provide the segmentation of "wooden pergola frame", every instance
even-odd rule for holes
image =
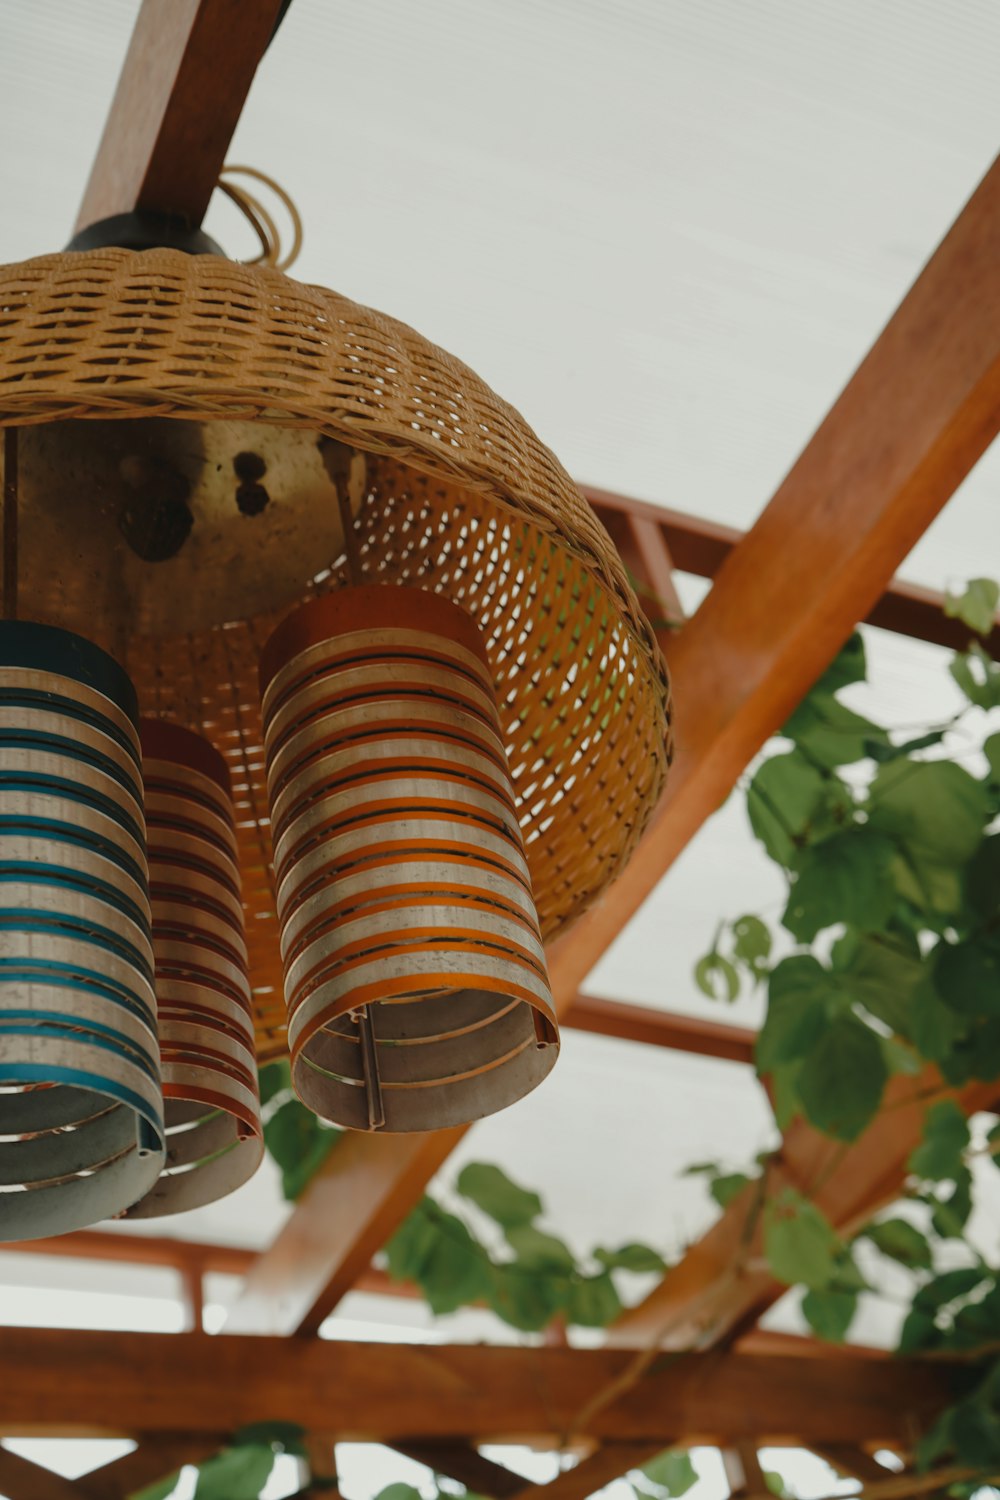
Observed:
[[[0,1449],[0,1485],[18,1500],[116,1496],[212,1449],[243,1421],[283,1418],[396,1444],[499,1499],[544,1491],[548,1500],[578,1500],[646,1454],[675,1441],[711,1440],[732,1450],[734,1493],[760,1492],[756,1447],[765,1437],[814,1446],[879,1494],[914,1493],[916,1479],[893,1490],[869,1454],[875,1442],[907,1449],[917,1429],[948,1397],[941,1371],[852,1353],[816,1358],[808,1340],[754,1345],[748,1330],[781,1289],[759,1268],[747,1194],[737,1198],[648,1298],[612,1331],[612,1342],[641,1349],[459,1349],[334,1345],[314,1339],[319,1326],[352,1286],[380,1284],[371,1261],[462,1135],[454,1129],[426,1137],[347,1136],[263,1255],[91,1232],[34,1247],[54,1253],[157,1260],[182,1274],[192,1328],[201,1326],[203,1272],[227,1267],[246,1279],[223,1338],[7,1330],[0,1353],[0,1432],[120,1430],[141,1438],[139,1451],[72,1487]],[[586,491],[647,601],[671,666],[677,710],[678,753],[664,802],[622,879],[549,955],[554,992],[565,1025],[748,1064],[754,1037],[738,1028],[599,999],[582,993],[595,963],[861,620],[949,646],[965,644],[961,627],[942,618],[938,596],[892,580],[895,570],[1000,429],[1000,161],[992,167],[750,532],[746,534],[602,491]],[[283,7],[276,0],[144,0],[76,226],[140,207],[201,222],[254,73]],[[833,1164],[831,1142],[795,1121],[772,1170],[800,1186],[823,1177],[822,1207],[844,1229],[860,1222],[897,1192],[922,1119],[921,1080],[896,1080],[896,1106]],[[532,1488],[479,1456],[474,1443],[507,1436],[584,1441],[590,1457],[549,1486]],[[706,600],[689,621],[681,623],[673,569],[713,578]],[[994,1091],[979,1087],[964,1096],[968,1108],[992,1102]],[[703,1351],[659,1363],[649,1355],[661,1348]],[[1000,659],[1000,627],[987,644]]]

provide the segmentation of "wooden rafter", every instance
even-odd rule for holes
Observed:
[[[727,556],[702,607],[671,641],[670,658],[677,707],[678,752],[662,807],[619,882],[549,955],[556,1006],[564,1015],[591,969],[686,844],[723,800],[750,758],[780,725],[846,639],[857,620],[869,613],[907,553],[1000,428],[1000,162],[987,175],[754,527]],[[382,1139],[356,1143],[342,1168],[337,1150],[251,1278],[248,1299],[237,1307],[232,1327],[240,1331],[313,1331],[347,1287],[350,1268],[369,1261],[381,1242],[350,1235],[346,1256],[337,1230],[326,1253],[315,1251],[336,1213],[340,1171],[356,1181],[362,1156],[372,1167],[360,1217],[362,1235],[373,1224],[388,1232],[394,1208],[406,1212],[444,1156],[432,1149],[419,1167],[406,1143]],[[303,1278],[291,1249],[297,1244],[312,1250]]]
[[[746,1064],[752,1064],[756,1033],[751,1029],[691,1016],[581,994],[577,996],[563,1020],[564,1026],[606,1036]]]
[[[617,542],[623,533],[622,523],[625,518],[640,519],[659,530],[678,571],[713,580],[745,533],[734,527],[584,484],[582,489],[602,523]],[[956,650],[966,649],[970,631],[961,621],[944,614],[945,597],[941,593],[894,577],[863,620],[885,630]],[[993,658],[1000,661],[1000,620],[982,645]],[[642,601],[649,614],[656,607],[661,615],[665,613],[658,597],[650,607],[647,594]]]
[[[310,1430],[327,1431],[334,1416],[339,1440],[561,1440],[570,1435],[610,1443],[666,1445],[675,1441],[732,1444],[743,1440],[907,1444],[948,1398],[947,1378],[933,1365],[885,1359],[799,1359],[778,1355],[689,1355],[661,1362],[633,1385],[626,1382],[634,1359],[627,1351],[475,1346],[424,1346],[30,1329],[7,1329],[0,1350],[0,1432],[116,1431],[141,1436],[182,1432],[199,1437],[258,1421],[292,1421]],[[594,1399],[613,1385],[625,1395],[606,1405]]]
[[[170,213],[198,227],[205,213],[254,74],[278,18],[279,0],[143,0],[77,220],[77,231],[107,217],[140,209]]]

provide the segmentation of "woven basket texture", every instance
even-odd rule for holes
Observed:
[[[553,938],[593,902],[626,862],[660,794],[671,756],[669,685],[662,657],[610,539],[569,477],[520,416],[464,365],[402,324],[324,289],[295,283],[279,272],[167,251],[51,255],[0,269],[0,425],[31,425],[71,419],[249,419],[335,439],[367,455],[364,489],[353,517],[352,558],[319,556],[302,598],[354,582],[409,585],[439,592],[466,608],[483,632],[496,686],[542,933]],[[175,638],[131,637],[123,653],[145,712],[176,719],[207,735],[227,758],[233,781],[259,1052],[265,1058],[283,1051],[285,1021],[274,901],[257,675],[259,653],[279,614],[238,620],[192,635],[185,632],[181,598]]]

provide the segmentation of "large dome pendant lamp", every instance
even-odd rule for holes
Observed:
[[[569,477],[521,419],[466,367],[400,323],[269,268],[241,266],[212,255],[102,248],[55,255],[0,269],[0,424],[20,427],[21,569],[38,618],[93,634],[128,666],[145,713],[200,729],[226,758],[234,786],[257,1056],[283,1056],[291,1040],[296,1088],[318,1111],[358,1128],[431,1129],[498,1110],[540,1081],[555,1058],[555,1026],[540,944],[565,930],[622,869],[656,802],[669,764],[669,697],[664,664],[613,546]],[[313,665],[331,690],[319,711],[311,698]]]

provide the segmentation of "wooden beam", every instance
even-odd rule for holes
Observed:
[[[35,1239],[29,1242],[1,1242],[0,1252],[89,1260],[169,1266],[183,1272],[196,1268],[202,1272],[215,1272],[243,1276],[258,1258],[258,1252],[247,1248],[181,1240],[165,1237],[91,1230],[82,1230],[55,1237]]]
[[[0,1446],[0,1491],[10,1500],[80,1500],[80,1492],[73,1483],[49,1470]]]
[[[511,1500],[525,1489],[524,1477],[485,1457],[472,1444],[397,1440],[389,1444],[394,1450],[463,1485],[472,1493],[488,1497],[492,1500]]]
[[[345,1134],[309,1186],[275,1241],[248,1273],[242,1293],[225,1324],[225,1333],[314,1334],[339,1301],[368,1268],[373,1256],[422,1196],[426,1185],[464,1133],[460,1128],[428,1134],[400,1135]]]
[[[621,520],[632,517],[659,528],[677,570],[713,580],[729,555],[746,534],[737,528],[659,506],[634,498],[584,485],[580,487],[604,525],[614,537],[621,535]],[[888,631],[956,650],[966,649],[971,632],[961,621],[944,615],[945,596],[939,592],[894,577],[863,620]],[[1000,660],[1000,618],[982,643],[994,660]]]
[[[637,1468],[656,1456],[667,1444],[661,1441],[656,1443],[610,1443],[602,1445],[571,1468],[564,1469],[550,1482],[520,1488],[520,1500],[585,1500],[632,1469]]]
[[[949,1398],[948,1372],[933,1364],[886,1359],[824,1360],[732,1354],[690,1355],[659,1361],[640,1381],[627,1382],[635,1357],[621,1350],[379,1344],[9,1328],[0,1347],[0,1432],[90,1430],[146,1434],[183,1432],[201,1436],[259,1421],[292,1421],[308,1429],[328,1430],[332,1412],[343,1441],[458,1440],[525,1441],[570,1435],[604,1441],[665,1445],[675,1441],[731,1444],[745,1440],[908,1444]],[[612,1402],[597,1399],[612,1385],[624,1392]]]
[[[750,1029],[658,1009],[578,994],[563,1019],[563,1026],[611,1037],[746,1064],[752,1064],[757,1033]]]
[[[107,217],[136,210],[152,210],[179,216],[196,228],[202,221],[257,67],[278,19],[279,0],[143,0],[78,216],[77,231]]]

